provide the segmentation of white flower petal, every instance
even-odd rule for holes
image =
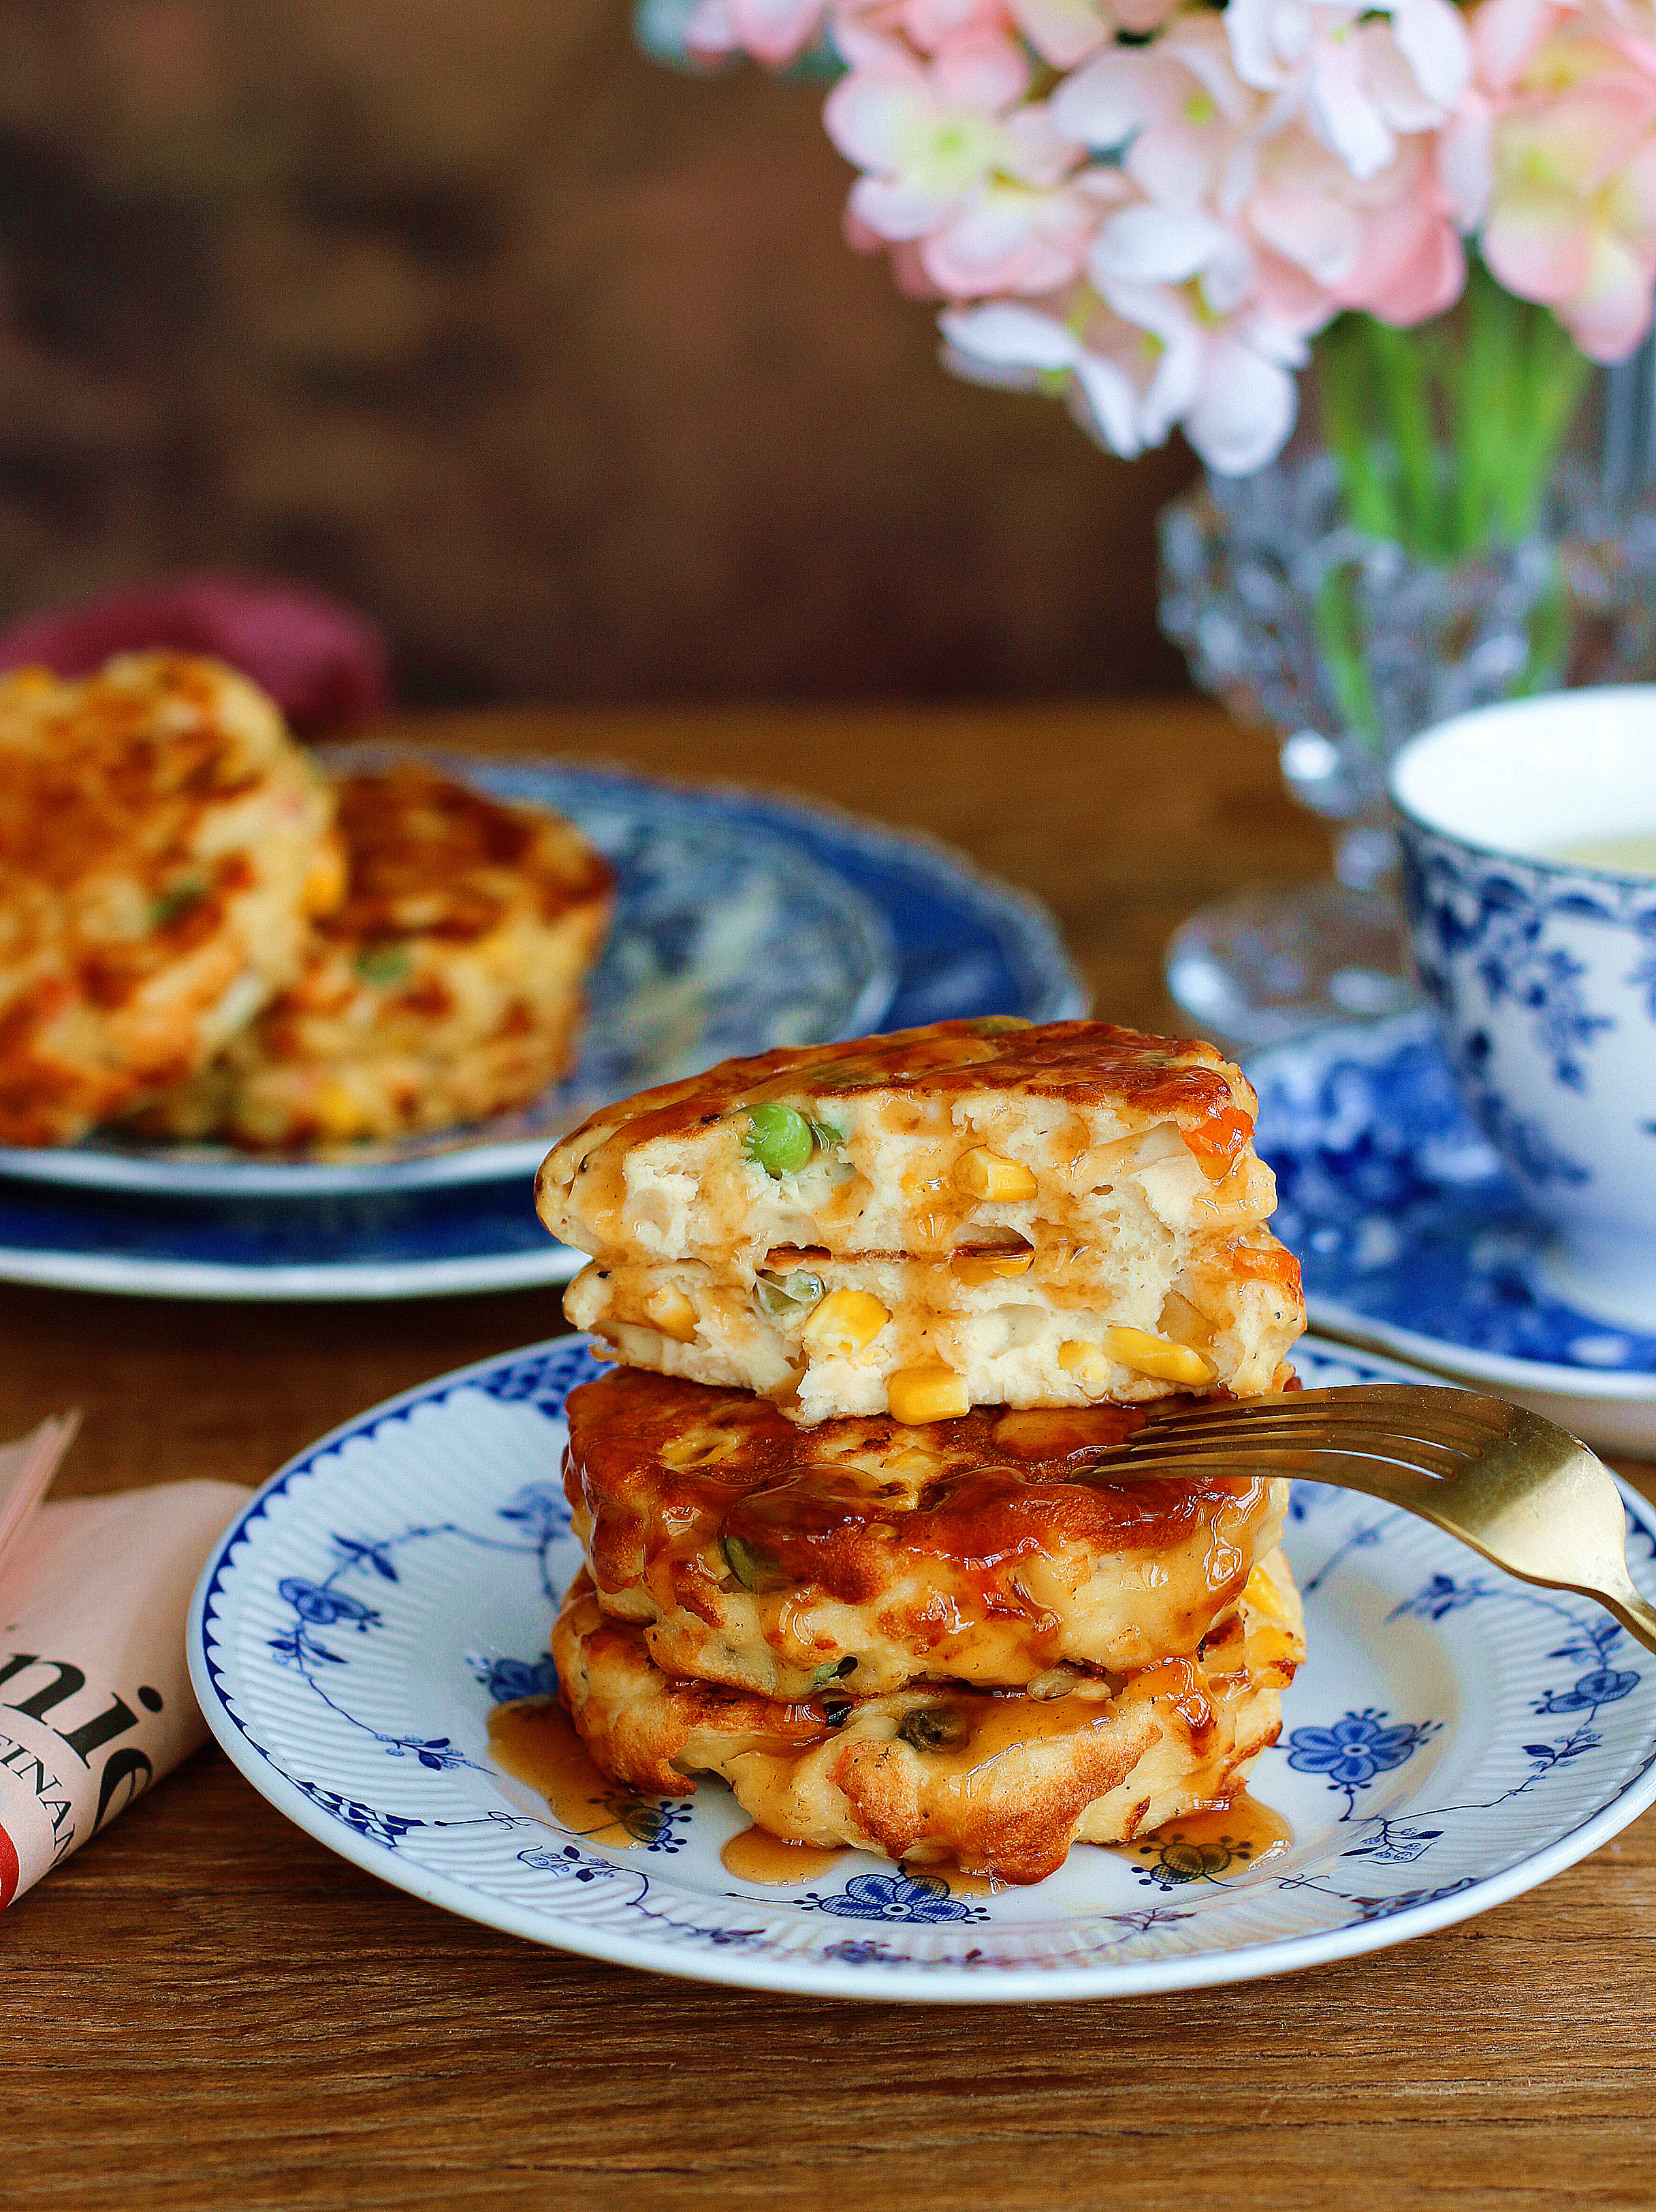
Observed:
[[[1145,205],[1125,210],[1107,221],[1095,245],[1089,262],[1099,281],[1160,284],[1185,283],[1225,253],[1232,237],[1216,220],[1200,211]]]
[[[1447,0],[1392,0],[1392,18],[1398,45],[1412,70],[1422,92],[1445,112],[1452,108],[1465,88],[1471,68],[1471,44],[1459,11]]]
[[[884,240],[899,241],[919,239],[937,227],[955,204],[955,196],[943,197],[910,182],[864,176],[852,185],[848,202],[851,215]]]
[[[919,71],[904,75],[855,71],[842,78],[828,96],[823,109],[823,125],[832,143],[846,158],[860,168],[878,171],[895,170],[913,139],[927,127],[933,112]]]
[[[1122,458],[1134,458],[1143,447],[1137,419],[1137,395],[1125,374],[1113,362],[1083,350],[1075,366],[1075,386],[1071,412],[1102,443]]]
[[[1229,0],[1222,17],[1237,74],[1247,85],[1263,90],[1272,90],[1281,84],[1283,76],[1271,35],[1271,19],[1276,0]]]
[[[951,347],[971,360],[995,368],[1049,372],[1074,368],[1083,349],[1074,333],[1055,318],[1033,309],[1003,301],[980,307],[944,311],[938,318],[939,329]]]
[[[1324,44],[1317,47],[1307,76],[1307,108],[1313,127],[1359,180],[1374,175],[1392,159],[1395,140],[1359,76],[1356,55],[1346,47]]]
[[[1149,49],[1113,49],[1065,80],[1053,93],[1050,105],[1054,125],[1071,141],[1103,152],[1120,147],[1150,118],[1155,88],[1166,72]]]
[[[1201,394],[1184,420],[1184,429],[1191,444],[1208,466],[1225,476],[1247,476],[1270,464],[1287,441],[1297,413],[1297,392],[1294,378],[1284,369],[1234,342],[1219,339],[1210,347]]]

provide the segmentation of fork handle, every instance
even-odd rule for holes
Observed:
[[[1656,1607],[1642,1597],[1628,1581],[1623,1587],[1613,1590],[1595,1590],[1590,1593],[1599,1600],[1629,1632],[1653,1653],[1656,1653]]]

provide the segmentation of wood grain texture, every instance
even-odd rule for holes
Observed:
[[[422,1906],[335,1858],[280,1819],[211,1748],[0,1919],[0,2204],[481,2208],[565,2203],[1034,2209],[1128,2200],[1144,2212],[1344,2201],[1477,2212],[1560,2203],[1647,2207],[1655,2197],[1656,1814],[1539,1891],[1428,1941],[1282,1981],[1124,2002],[931,2012],[758,1996],[658,1979],[537,1950]],[[441,726],[442,740],[600,755],[670,772],[778,781],[943,835],[1054,902],[1108,1014],[1166,1023],[1156,957],[1167,930],[1191,905],[1251,876],[1304,872],[1320,862],[1319,838],[1277,793],[1270,747],[1199,708],[1074,713],[520,718]],[[82,1492],[200,1474],[254,1482],[328,1425],[434,1372],[556,1330],[553,1292],[374,1307],[209,1308],[13,1290],[0,1291],[0,1435],[75,1401],[88,1419],[60,1487]]]

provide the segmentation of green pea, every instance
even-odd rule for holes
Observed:
[[[745,1146],[748,1155],[773,1176],[796,1174],[806,1166],[813,1156],[816,1142],[810,1121],[796,1109],[779,1102],[768,1101],[752,1109]]]
[[[942,1705],[913,1708],[905,1714],[898,1727],[897,1736],[921,1752],[935,1752],[953,1747],[963,1741],[967,1734],[966,1718],[955,1709]]]
[[[779,1563],[772,1555],[739,1536],[724,1533],[720,1537],[721,1550],[731,1572],[743,1588],[755,1594],[767,1594],[790,1586],[791,1578],[782,1571]]]
[[[853,1671],[858,1662],[854,1656],[848,1656],[835,1662],[828,1662],[817,1669],[811,1680],[810,1688],[812,1692],[824,1688],[837,1679],[842,1678]]]
[[[403,981],[409,970],[409,956],[405,947],[394,941],[364,946],[355,957],[353,965],[363,981],[373,986],[386,986]]]
[[[761,1273],[755,1283],[755,1297],[761,1311],[772,1320],[786,1320],[813,1309],[823,1297],[824,1286],[821,1277],[805,1271],[794,1271],[785,1277],[771,1273]]]
[[[149,918],[152,928],[164,929],[200,903],[207,896],[209,884],[200,878],[188,878],[177,883],[158,896],[152,903]]]

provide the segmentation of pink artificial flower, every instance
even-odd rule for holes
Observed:
[[[1246,83],[1272,95],[1274,118],[1280,124],[1296,117],[1361,179],[1376,174],[1394,155],[1398,137],[1435,128],[1449,118],[1471,74],[1470,42],[1459,13],[1449,0],[1392,0],[1382,14],[1367,15],[1361,0],[1228,0],[1224,19],[1238,74]]]
[[[919,262],[927,279],[944,295],[965,301],[998,294],[1034,295],[1054,292],[1074,281],[1082,271],[1106,201],[1119,198],[1126,188],[1117,173],[1095,170],[1065,185],[1043,189],[1002,179],[990,180],[966,200],[919,245]]]
[[[1075,419],[1097,442],[1124,458],[1132,458],[1143,447],[1137,421],[1141,392],[1159,349],[1143,331],[1123,322],[1083,287],[1039,304],[1003,301],[946,312],[939,318],[945,366],[974,381],[1015,390],[1041,391],[1065,398]]]
[[[1511,90],[1544,41],[1571,12],[1550,0],[1484,0],[1471,17],[1471,33],[1477,75],[1482,82],[1497,94]]]
[[[1489,269],[1508,290],[1552,307],[1587,356],[1604,363],[1631,352],[1650,326],[1656,258],[1656,88],[1600,83],[1563,94],[1520,100],[1498,118],[1493,136],[1491,202],[1480,246]]]
[[[1124,209],[1103,223],[1089,258],[1091,279],[1107,300],[1118,288],[1189,288],[1204,313],[1217,319],[1233,313],[1250,301],[1258,281],[1257,258],[1240,228],[1223,222],[1202,205],[1172,206],[1144,202]]]
[[[932,55],[955,40],[974,36],[1004,36],[1014,27],[1004,0],[901,0],[891,21],[922,54]],[[850,13],[859,12],[854,1]]]
[[[1458,298],[1465,283],[1465,257],[1448,200],[1438,179],[1426,139],[1405,138],[1387,167],[1369,179],[1355,179],[1341,161],[1305,131],[1295,128],[1264,143],[1259,150],[1257,173],[1242,206],[1248,232],[1281,265],[1295,267],[1324,300],[1323,320],[1335,307],[1364,311],[1398,326],[1412,325],[1442,312]]]
[[[1019,30],[1044,61],[1055,69],[1067,71],[1101,50],[1112,46],[1119,30],[1142,34],[1158,29],[1180,4],[1180,0],[1006,0]]]
[[[684,43],[689,54],[710,59],[734,52],[745,52],[774,67],[792,58],[812,40],[822,27],[825,0],[698,0],[684,28]]]
[[[1053,123],[1065,136],[1101,151],[1121,150],[1122,167],[1149,198],[1167,204],[1190,206],[1224,198],[1245,138],[1253,135],[1265,102],[1236,76],[1221,20],[1211,15],[1183,17],[1152,44],[1140,47],[1113,47],[1069,77],[1052,95]]]
[[[1229,314],[1216,313],[1198,286],[1112,284],[1104,291],[1107,304],[1125,320],[1137,324],[1160,343],[1156,373],[1140,401],[1138,427],[1146,445],[1160,444],[1176,422],[1204,464],[1222,476],[1253,474],[1276,458],[1291,434],[1297,415],[1297,386],[1294,371],[1306,365],[1310,356],[1302,335],[1283,326],[1250,301]]]
[[[921,239],[937,230],[994,180],[1040,186],[1055,185],[1077,161],[1080,151],[1060,139],[1044,102],[1019,105],[1029,84],[1028,64],[1020,50],[1005,38],[974,36],[950,43],[925,65],[899,42],[846,25],[838,33],[852,68],[830,94],[824,108],[824,124],[840,151],[866,173],[852,189],[850,208],[859,223],[885,240]]]
[[[1483,221],[1480,249],[1487,265],[1507,291],[1550,307],[1589,358],[1606,362],[1625,357],[1649,329],[1656,282],[1656,17],[1646,0],[1485,0],[1472,19],[1473,47],[1481,81],[1442,139],[1440,173],[1464,220]]]

